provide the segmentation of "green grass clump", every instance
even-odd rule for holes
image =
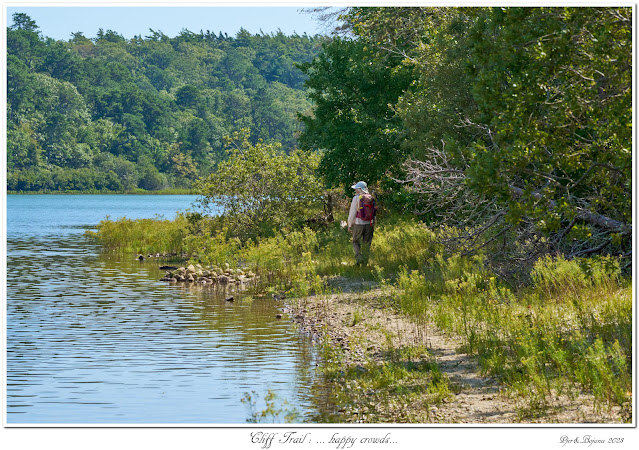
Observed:
[[[188,234],[184,241],[185,252],[191,257],[201,263],[208,266],[222,266],[225,264],[236,266],[240,259],[240,252],[242,248],[241,242],[237,239],[227,239],[224,231],[215,233]]]
[[[110,252],[146,254],[165,253],[181,254],[184,249],[184,240],[187,233],[188,223],[184,215],[179,215],[173,220],[167,220],[159,218],[153,219],[139,219],[135,220],[123,218],[114,221],[107,219],[100,222],[97,226],[97,232],[87,231],[88,235],[95,237],[106,251]]]
[[[362,365],[346,365],[343,360],[344,356],[341,349],[325,344],[322,346],[324,362],[321,367],[324,374],[333,384],[332,401],[343,414],[337,418],[353,422],[363,422],[374,423],[391,422],[395,423],[421,421],[430,416],[430,406],[438,405],[450,398],[454,390],[446,376],[441,373],[437,364],[428,357],[426,348],[420,347],[407,347],[391,349],[383,360],[379,361],[370,360]],[[417,402],[423,406],[416,411],[407,406]]]
[[[563,298],[575,296],[587,289],[596,289],[614,287],[618,282],[620,275],[619,262],[611,257],[598,257],[587,259],[580,259],[566,260],[561,256],[553,257],[548,255],[539,259],[534,265],[531,275],[534,286],[539,289],[546,298]]]

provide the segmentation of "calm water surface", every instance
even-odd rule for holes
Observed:
[[[261,399],[271,390],[275,393],[279,408],[299,413],[298,421],[308,420],[316,414],[308,389],[314,382],[314,354],[307,338],[300,335],[290,321],[274,319],[281,305],[273,300],[255,299],[247,295],[237,295],[234,304],[224,301],[224,292],[204,288],[176,286],[158,281],[162,274],[157,261],[139,262],[135,258],[100,254],[98,246],[83,234],[105,218],[174,217],[176,212],[190,208],[195,196],[49,195],[7,196],[7,416],[8,424],[94,424],[245,423],[251,414],[247,403],[240,400],[248,393]],[[265,408],[263,400],[256,401],[257,413]]]

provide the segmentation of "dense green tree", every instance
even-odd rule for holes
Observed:
[[[303,71],[309,78],[305,85],[309,88],[309,96],[315,105],[312,114],[300,116],[305,126],[299,141],[304,148],[323,151],[320,168],[331,187],[348,186],[361,178],[373,183],[381,180],[404,160],[405,150],[400,146],[399,137],[401,122],[393,107],[414,78],[411,69],[401,64],[401,59],[379,53],[365,38],[356,40],[337,38],[324,45],[321,52],[313,62],[300,65]]]
[[[543,227],[555,230],[560,227],[562,213],[559,208],[551,208],[551,201],[560,203],[568,216],[584,207],[602,211],[621,221],[630,220],[630,207],[624,199],[631,197],[631,142],[632,22],[630,9],[592,8],[511,8],[493,10],[474,27],[471,62],[476,83],[473,90],[481,111],[480,120],[494,131],[490,144],[478,147],[476,159],[469,172],[471,185],[488,193],[510,194],[510,186],[515,185],[524,190],[524,195],[510,200],[512,209],[536,217],[535,209],[547,210],[538,217],[546,222]]]
[[[13,30],[23,30],[31,32],[36,32],[39,28],[34,20],[25,13],[14,13],[12,16],[13,24],[9,27]]]
[[[52,77],[61,80],[76,83],[81,75],[82,69],[81,57],[77,53],[70,51],[68,43],[50,40],[47,43],[47,48],[42,61],[41,71],[48,74]]]
[[[199,104],[200,98],[200,89],[193,85],[186,85],[179,88],[176,93],[176,101],[179,106],[184,107],[195,107]]]
[[[35,80],[27,65],[15,55],[8,55],[7,60],[7,116],[9,124],[9,129],[13,125],[17,125],[27,111],[33,111],[33,105],[35,90]]]
[[[495,195],[506,203],[508,222],[517,223],[526,218],[534,223],[536,229],[556,235],[555,241],[574,238],[583,243],[572,247],[571,254],[584,255],[620,243],[624,234],[629,244],[631,215],[632,131],[632,14],[629,8],[514,8],[510,9],[491,9],[485,20],[480,20],[472,31],[476,37],[470,58],[476,82],[473,93],[481,110],[480,120],[491,130],[490,142],[479,145],[467,171],[469,186],[487,195]]]
[[[11,142],[12,146],[12,151],[7,154],[7,168],[11,170],[16,169],[22,169],[32,167],[37,167],[43,165],[43,151],[41,146],[34,131],[31,127],[29,123],[25,122],[18,127],[9,129],[7,133],[7,141]]]
[[[13,55],[25,64],[29,70],[36,70],[41,67],[42,61],[42,57],[46,50],[46,46],[39,33],[26,29],[17,29],[13,30],[9,29],[7,33],[7,49],[8,55]]]
[[[461,230],[450,242],[462,242],[470,252],[489,245],[495,254],[530,262],[542,252],[561,251],[571,257],[603,252],[630,255],[631,207],[631,35],[631,8],[347,8],[341,15],[344,30],[355,39],[334,39],[312,63],[304,66],[315,109],[304,119],[306,126],[301,142],[309,148],[325,148],[321,166],[333,181],[359,178],[351,167],[364,166],[359,156],[366,152],[347,141],[354,135],[360,144],[383,129],[394,138],[384,154],[394,156],[377,159],[377,177],[398,162],[405,174],[397,176],[411,190],[415,204],[429,210],[431,215]],[[371,78],[361,67],[392,74],[387,83],[398,89],[394,97],[378,103],[379,93],[364,90]],[[358,135],[375,116],[385,118],[389,127],[372,127]],[[400,85],[396,74],[413,74],[414,81]],[[365,173],[375,180],[375,168]]]
[[[410,177],[417,191],[426,194],[424,200],[439,211],[441,217],[450,219],[455,208],[479,228],[468,236],[472,248],[490,244],[499,236],[509,236],[519,241],[522,260],[533,260],[540,251],[561,250],[569,256],[581,256],[601,252],[629,254],[631,213],[631,34],[631,10],[620,8],[489,8],[457,11],[457,17],[446,32],[450,36],[448,45],[438,47],[468,62],[464,70],[443,78],[432,67],[432,54],[423,46],[414,61],[433,83],[424,83],[407,96],[400,110],[414,142],[421,142],[426,150],[410,166]],[[468,98],[456,125],[463,135],[433,135],[431,112],[444,103],[433,98],[431,87],[440,86],[442,80],[469,88],[456,90]],[[453,60],[446,58],[447,67],[454,67]],[[466,26],[455,29],[455,22]]]

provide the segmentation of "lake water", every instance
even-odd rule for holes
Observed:
[[[83,233],[105,218],[152,218],[159,215],[170,218],[190,207],[196,196],[58,195],[7,195],[7,307],[6,312],[7,424],[243,424],[251,417],[250,402],[241,402],[247,393],[257,400],[254,412],[265,410],[264,396],[274,392],[276,408],[298,413],[297,421],[313,421],[318,412],[309,390],[315,383],[315,354],[308,338],[300,334],[291,322],[274,318],[282,305],[271,299],[255,299],[248,295],[235,295],[236,302],[225,302],[225,293],[199,287],[187,287],[160,282],[159,261],[136,261],[135,255],[121,256],[101,254],[99,247]]]

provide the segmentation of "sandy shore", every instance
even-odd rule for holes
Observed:
[[[481,376],[476,359],[459,351],[460,342],[444,334],[431,324],[417,324],[396,312],[389,301],[392,295],[390,288],[377,286],[374,282],[332,279],[329,285],[341,293],[314,296],[287,300],[286,311],[302,330],[318,341],[341,350],[340,366],[345,373],[354,367],[365,371],[372,364],[384,364],[397,349],[412,349],[412,364],[435,363],[451,388],[448,396],[434,403],[431,394],[425,393],[410,396],[410,404],[406,404],[406,396],[394,398],[392,394],[376,405],[369,394],[354,394],[349,406],[340,411],[344,422],[439,423],[490,424],[540,423],[622,423],[619,409],[597,411],[593,408],[591,399],[586,395],[573,399],[558,396],[542,415],[526,414],[521,402],[509,396],[495,378]],[[358,382],[352,378],[335,381],[356,386]],[[424,374],[423,383],[429,383],[428,374]]]

